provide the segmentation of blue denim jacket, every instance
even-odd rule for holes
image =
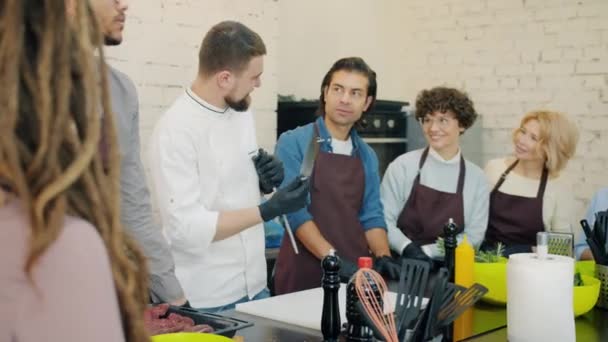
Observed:
[[[359,213],[359,219],[364,229],[381,228],[386,229],[386,223],[384,219],[383,208],[380,198],[379,192],[380,180],[377,156],[372,148],[360,138],[354,128],[351,132],[351,138],[353,145],[352,155],[361,158],[365,175],[365,187],[362,207]],[[284,164],[285,175],[284,180],[280,187],[284,187],[299,175],[302,160],[314,131],[314,122],[286,132],[280,136],[275,149],[275,154]],[[313,218],[307,207],[286,216],[293,231],[297,230],[301,225]],[[322,140],[319,147],[319,151],[326,152],[332,152],[331,139],[323,118],[319,117],[316,121],[319,127],[319,136]]]
[[[591,202],[590,203],[585,217],[592,229],[595,222],[595,213],[602,211],[608,210],[608,187],[602,188],[596,192]],[[576,259],[579,260],[581,255],[585,249],[589,248],[587,243],[585,234],[581,231],[577,242],[575,245],[575,251]]]

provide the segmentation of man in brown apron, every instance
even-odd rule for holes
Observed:
[[[341,277],[344,282],[356,271],[356,259],[361,256],[375,256],[374,269],[392,279],[398,279],[400,268],[390,256],[382,207],[379,196],[379,175],[377,158],[374,152],[358,135],[354,127],[365,111],[372,107],[376,94],[375,72],[360,58],[345,58],[336,62],[324,78],[322,85],[319,112],[320,116],[315,122],[285,133],[279,138],[276,154],[283,161],[285,168],[285,182],[297,177],[305,155],[310,158],[306,150],[312,138],[316,142],[318,150],[311,175],[309,207],[287,216],[296,234],[299,254],[295,253],[287,238],[283,239],[276,266],[275,289],[277,295],[321,286],[321,271],[320,260],[333,248],[342,259]]]

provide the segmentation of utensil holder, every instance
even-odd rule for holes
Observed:
[[[601,283],[600,288],[600,292],[598,300],[596,306],[604,309],[608,309],[608,266],[596,264],[595,269],[595,276],[599,279]]]

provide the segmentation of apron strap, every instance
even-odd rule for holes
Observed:
[[[462,194],[463,192],[465,176],[466,169],[465,168],[465,161],[461,151],[460,166],[459,176],[458,183],[457,192],[458,194]]]
[[[424,164],[426,160],[429,153],[429,147],[427,146],[423,152],[419,161],[419,166],[418,173],[420,173],[420,171]]]
[[[315,159],[316,161],[316,156],[318,155],[320,148],[320,143],[324,141],[324,139],[320,138],[319,130],[317,122],[314,122],[314,126],[312,139],[316,139],[316,143],[314,145],[314,153]],[[355,145],[354,147],[355,142],[351,134],[350,136],[352,141],[353,147],[353,157],[357,157],[360,158],[360,148],[358,148],[355,152]]]
[[[457,194],[462,194],[464,186],[465,174],[465,162],[462,152],[461,154],[460,163],[459,178],[458,176]],[[428,156],[430,147],[427,146],[423,152],[419,162],[419,168],[416,177],[414,181],[414,185],[418,185],[420,182],[420,176],[421,170]]]
[[[548,169],[544,166],[542,173],[540,181],[539,187],[536,198],[542,198],[545,191],[548,178]],[[507,176],[514,167],[518,164],[519,160],[517,158],[502,174],[499,180],[494,187],[492,191],[493,192],[498,190],[505,180]]]
[[[413,191],[414,186],[418,185],[420,182],[420,177],[421,169],[423,166],[427,158],[429,151],[429,147],[427,146],[423,152],[419,161],[419,168],[413,184],[412,189]]]
[[[518,164],[519,160],[517,158],[502,174],[500,178],[492,190],[492,192],[494,192],[498,190],[505,180],[507,176],[514,167]]]
[[[537,198],[542,198],[544,195],[548,178],[548,169],[545,167],[543,167],[543,171],[542,174],[538,191],[537,196]]]
[[[314,147],[314,158],[316,161],[316,158],[319,152],[320,146],[320,138],[319,129],[317,124],[315,121],[314,126],[312,139],[315,140]],[[305,153],[307,152],[306,150]]]

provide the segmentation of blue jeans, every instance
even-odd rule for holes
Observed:
[[[228,310],[231,310],[235,308],[236,304],[244,303],[249,301],[253,301],[270,297],[270,292],[267,287],[253,297],[251,300],[246,296],[232,303],[221,306],[209,308],[197,308],[196,310],[203,312],[210,313],[217,313]]]

